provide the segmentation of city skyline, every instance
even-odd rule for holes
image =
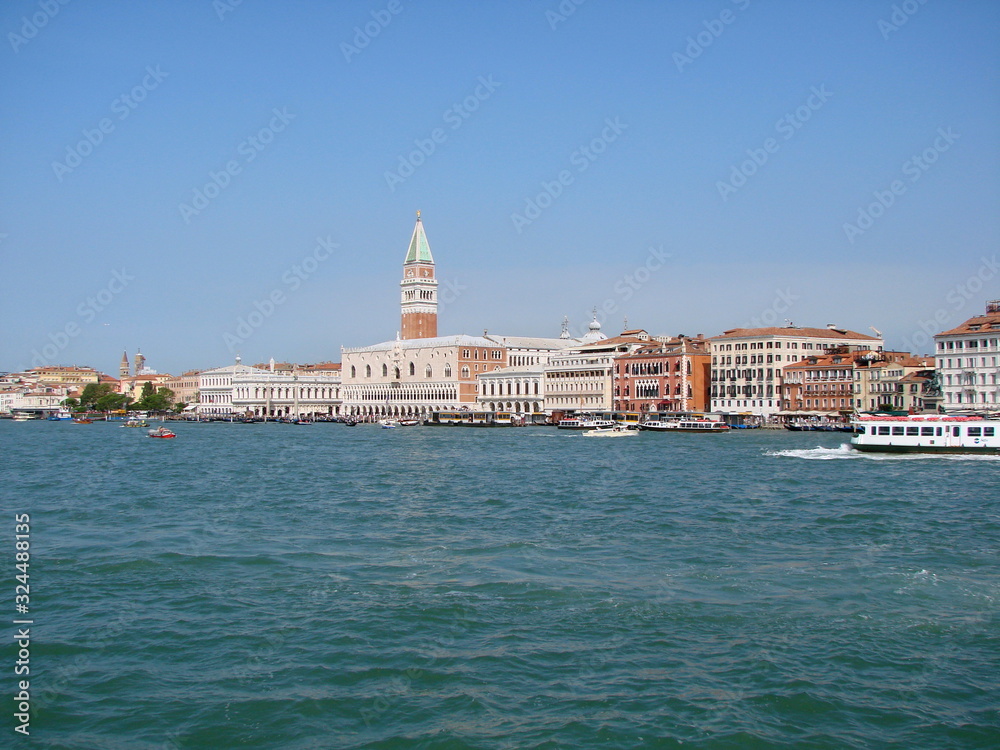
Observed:
[[[122,351],[142,350],[160,373],[218,366],[240,354],[245,362],[339,360],[340,348],[392,339],[398,328],[398,270],[419,208],[438,264],[441,333],[557,336],[563,316],[582,334],[596,306],[610,336],[628,324],[658,334],[714,335],[752,323],[881,330],[888,348],[930,353],[930,335],[958,324],[996,297],[998,221],[997,48],[1000,9],[989,3],[843,5],[760,4],[745,0],[671,7],[562,2],[467,7],[398,1],[332,8],[318,3],[281,7],[223,2],[121,8],[107,4],[11,3],[0,11],[6,98],[20,104],[0,124],[0,250],[8,270],[0,370],[23,370],[48,346],[44,364],[87,364],[113,374]],[[262,322],[240,336],[240,321],[256,313]]]

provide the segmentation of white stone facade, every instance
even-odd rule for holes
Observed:
[[[993,412],[1000,410],[1000,301],[987,302],[986,315],[971,318],[958,327],[935,336],[936,346],[935,356],[939,382],[943,396],[942,406],[945,411],[956,412],[960,411]]]
[[[544,365],[539,364],[527,367],[509,367],[481,374],[478,379],[478,391],[476,399],[476,409],[483,411],[506,411],[524,415],[540,413],[545,410],[544,385]]]
[[[238,357],[236,364],[204,371],[199,374],[199,402],[197,410],[198,414],[211,417],[228,416],[235,414],[233,402],[233,379],[238,376],[263,377],[267,371],[243,365]]]
[[[254,372],[241,373],[234,376],[232,386],[232,407],[235,414],[272,418],[327,417],[340,415],[341,405],[341,380],[339,372],[277,372],[259,369]]]
[[[544,369],[544,411],[551,413],[555,411],[574,411],[587,412],[608,411],[612,410],[612,376],[615,358],[619,353],[615,351],[586,352],[572,352],[552,356]]]

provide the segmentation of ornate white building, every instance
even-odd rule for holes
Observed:
[[[257,367],[233,377],[232,407],[235,413],[248,416],[272,418],[327,417],[340,415],[341,402],[341,381],[339,365],[294,365],[278,368],[272,359],[267,368]]]
[[[509,367],[499,370],[482,374],[478,377],[478,392],[476,400],[476,409],[484,411],[505,411],[527,415],[544,412],[544,364],[535,364],[521,367]]]
[[[197,414],[211,417],[228,416],[236,414],[233,403],[233,388],[234,378],[242,376],[261,377],[265,375],[265,371],[241,364],[241,358],[237,356],[234,365],[211,369],[199,373],[199,403],[197,409]]]
[[[457,336],[391,341],[369,346],[342,350],[343,406],[345,414],[366,415],[421,416],[437,411],[473,408],[476,398],[476,378],[482,373],[499,369],[506,365],[506,352],[493,341],[482,337]]]

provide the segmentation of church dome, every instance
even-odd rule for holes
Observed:
[[[607,336],[601,332],[601,325],[597,318],[595,310],[593,321],[589,325],[589,332],[585,334],[582,340],[586,342],[594,342],[607,339]]]

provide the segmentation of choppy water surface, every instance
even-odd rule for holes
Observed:
[[[1000,745],[1000,628],[997,623],[1000,459],[977,457],[882,457],[849,453],[844,434],[749,431],[726,435],[659,435],[605,441],[545,428],[495,430],[181,423],[176,440],[154,440],[114,424],[16,423],[2,422],[4,507],[11,539],[15,511],[32,517],[32,735],[27,741],[7,729],[11,744],[51,748],[571,748],[594,747],[775,748],[994,748]]]

